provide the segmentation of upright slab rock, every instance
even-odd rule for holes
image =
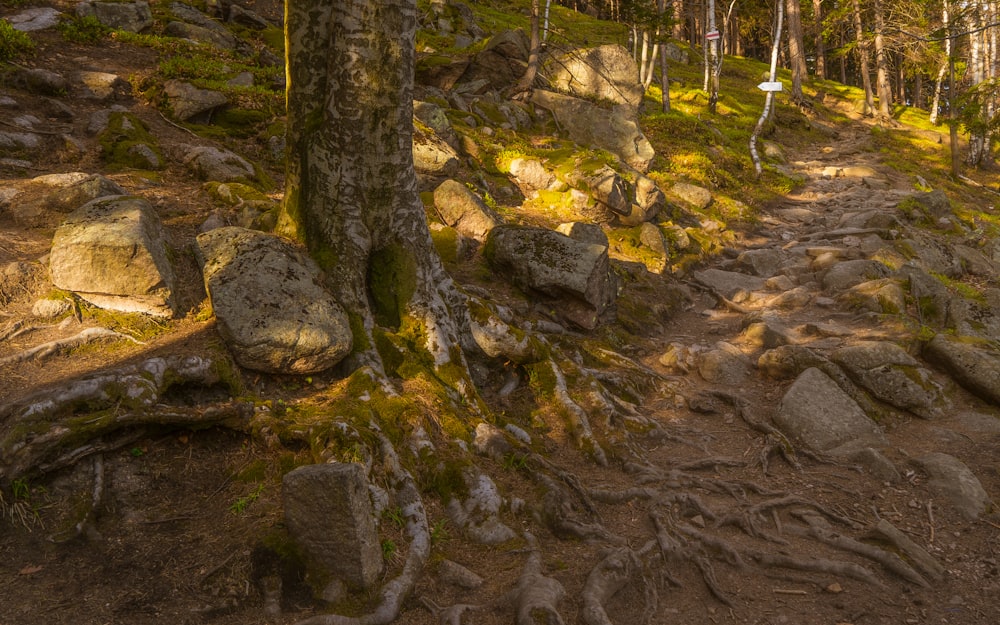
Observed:
[[[447,225],[455,228],[458,233],[482,242],[493,228],[503,223],[503,219],[491,209],[474,193],[464,185],[454,180],[446,180],[437,187],[434,192],[434,205],[443,222]]]
[[[98,307],[127,312],[138,312],[163,317],[172,317],[176,309],[173,296],[175,279],[173,270],[168,260],[166,238],[156,213],[145,199],[125,196],[112,196],[88,202],[70,215],[55,232],[50,258],[51,279],[55,286],[75,293]]]
[[[887,445],[887,439],[876,424],[871,420],[853,399],[848,395],[828,376],[817,368],[809,368],[800,374],[784,396],[773,419],[779,428],[790,437],[817,451],[836,453],[868,447],[878,448]]]
[[[497,226],[490,232],[484,252],[487,259],[495,269],[510,276],[511,280],[522,289],[543,294],[559,301],[559,312],[568,320],[585,329],[592,329],[597,326],[601,317],[613,304],[617,295],[617,283],[610,267],[607,247],[576,240],[558,232],[541,227]]]
[[[548,65],[549,78],[554,88],[585,98],[609,101],[618,104],[626,104],[636,108],[641,104],[644,90],[638,79],[638,67],[631,53],[621,45],[611,44],[588,49],[573,50],[563,55]]]
[[[363,467],[352,463],[337,463],[302,466],[285,475],[282,482],[282,498],[286,526],[291,536],[303,553],[313,582],[329,600],[338,594],[336,587],[340,582],[354,589],[367,590],[374,585],[382,573],[383,558],[374,520],[374,515]]]
[[[224,227],[198,235],[196,251],[220,332],[239,364],[250,369],[278,374],[310,374],[333,367],[351,351],[352,338],[347,315],[321,283],[320,271],[314,262],[295,248],[272,235],[236,227]]]

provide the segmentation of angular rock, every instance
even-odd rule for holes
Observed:
[[[618,222],[623,226],[630,227],[653,221],[666,206],[666,197],[653,180],[641,174],[637,176],[635,184],[629,187],[635,190],[631,197],[632,203],[628,213],[617,215]]]
[[[852,287],[840,295],[839,299],[849,306],[859,309],[881,314],[888,314],[893,315],[898,314],[906,310],[905,293],[897,280],[891,279],[867,281]]]
[[[655,155],[653,148],[641,131],[634,113],[628,105],[618,105],[608,110],[586,100],[536,88],[532,93],[531,102],[552,112],[558,123],[565,131],[571,140],[583,145],[604,149],[616,154],[632,167],[641,172],[645,172]]]
[[[362,465],[350,463],[305,465],[287,473],[282,480],[282,499],[285,523],[289,533],[304,555],[310,575],[317,581],[340,581],[357,590],[366,590],[373,587],[381,575],[384,564],[366,477]]]
[[[848,260],[839,262],[830,267],[825,274],[822,281],[824,289],[831,292],[841,291],[870,280],[885,278],[891,275],[891,269],[877,260],[861,260]]]
[[[25,132],[18,132],[0,131],[0,149],[13,152],[22,151],[36,151],[42,147],[42,139],[36,134]]]
[[[47,7],[37,7],[35,8],[30,8],[5,18],[11,25],[16,30],[23,32],[33,32],[47,29],[55,27],[59,23],[61,13],[55,9]]]
[[[711,192],[703,187],[683,182],[678,182],[673,185],[669,191],[670,195],[686,203],[699,210],[705,209],[712,203],[713,199]]]
[[[626,182],[620,175],[608,166],[604,166],[592,173],[581,173],[575,171],[565,178],[568,183],[586,193],[613,213],[620,215],[628,215],[631,210],[631,202],[629,190]]]
[[[39,68],[30,68],[17,71],[14,75],[15,80],[19,83],[27,90],[33,93],[50,96],[64,96],[70,84],[62,74]]]
[[[164,35],[197,42],[210,44],[220,48],[230,50],[236,48],[236,38],[222,26],[221,30],[183,22],[173,21],[167,24],[164,29]]]
[[[458,155],[454,148],[433,132],[425,132],[418,127],[414,129],[412,144],[414,167],[419,175],[441,178],[455,175],[460,165]]]
[[[155,211],[144,199],[125,196],[113,196],[89,202],[72,213],[55,232],[49,262],[52,282],[56,287],[73,292],[98,307],[127,312],[136,312],[170,318],[175,312],[174,292],[175,276],[167,255],[166,237]]]
[[[142,1],[133,3],[107,2],[83,2],[77,5],[75,14],[79,17],[93,16],[104,25],[114,29],[119,29],[138,33],[152,26],[153,20],[151,11],[148,2]]]
[[[607,246],[579,242],[555,231],[541,228],[503,225],[495,228],[490,232],[484,254],[495,270],[508,274],[516,285],[525,290],[538,292],[560,301],[560,312],[570,321],[585,329],[594,329],[603,314],[610,309],[617,295],[617,281],[611,271]]]
[[[601,227],[595,224],[580,222],[571,222],[561,224],[557,227],[557,231],[577,241],[608,247],[609,243],[607,235]]]
[[[450,145],[453,149],[457,150],[460,145],[458,138],[443,108],[433,103],[416,100],[413,102],[414,110],[414,118],[429,128],[440,138]]]
[[[453,227],[462,235],[473,238],[481,242],[485,240],[490,231],[503,223],[503,219],[491,209],[474,193],[466,186],[454,180],[447,180],[437,187],[434,192],[434,202],[436,210],[444,223],[449,226]]]
[[[307,374],[319,372],[334,366],[350,352],[353,340],[346,312],[322,286],[320,271],[313,261],[295,248],[272,235],[236,227],[223,227],[201,234],[197,238],[196,253],[221,334],[239,364],[249,369],[278,374]]]
[[[714,349],[698,353],[697,364],[699,375],[708,382],[725,386],[734,387],[744,383],[749,375],[751,366],[745,355],[734,346],[724,342],[719,342]]]
[[[228,22],[233,23],[256,30],[263,30],[272,25],[263,17],[234,3],[229,5],[229,9]]]
[[[529,196],[538,190],[551,189],[558,181],[556,176],[546,168],[540,160],[530,157],[517,157],[511,159],[507,167],[509,173],[523,193]]]
[[[744,251],[736,258],[736,265],[740,270],[745,270],[754,275],[764,278],[769,278],[777,274],[786,257],[782,251],[777,249],[758,249]]]
[[[966,521],[975,521],[990,508],[992,502],[979,480],[966,465],[956,458],[947,454],[939,453],[929,453],[914,460],[930,477],[928,486],[937,496],[950,502]]]
[[[913,194],[900,202],[900,209],[902,210],[908,205],[916,204],[922,216],[929,218],[935,221],[952,216],[953,212],[950,201],[946,194],[940,190],[935,190],[930,192]]]
[[[207,146],[187,147],[191,148],[184,154],[182,161],[193,173],[203,180],[219,182],[247,182],[254,179],[256,171],[253,165],[238,155],[228,150]]]
[[[786,435],[815,450],[836,453],[851,451],[866,447],[880,448],[889,444],[883,433],[850,396],[843,392],[833,380],[819,369],[809,368],[802,372],[785,394],[773,418],[774,422]]]
[[[830,355],[830,359],[841,367],[855,383],[869,391],[874,397],[897,408],[907,410],[920,417],[929,419],[940,416],[943,399],[940,385],[933,381],[930,372],[904,350],[894,343],[868,341],[837,349]]]
[[[198,88],[191,84],[180,80],[167,80],[163,86],[170,107],[175,118],[181,121],[206,121],[213,111],[228,103],[227,97],[221,92]]]
[[[1000,352],[992,342],[963,337],[953,337],[943,334],[938,334],[924,346],[922,354],[926,359],[940,367],[965,389],[984,400],[1000,406]]]
[[[761,278],[741,273],[710,268],[693,273],[693,278],[698,282],[717,292],[728,299],[732,299],[739,294],[762,290],[766,282]]]
[[[103,102],[128,99],[132,92],[132,87],[129,82],[114,74],[103,72],[82,71],[73,73],[71,80],[75,87],[76,93],[83,98]]]
[[[593,48],[572,50],[546,64],[548,77],[553,87],[557,90],[587,99],[612,102],[616,104],[625,104],[638,108],[642,101],[644,90],[638,79],[639,71],[632,54],[623,46],[616,44],[611,44]]]

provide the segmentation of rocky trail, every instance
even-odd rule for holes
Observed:
[[[650,623],[849,624],[1000,623],[1000,362],[1000,294],[996,282],[1000,244],[956,215],[947,196],[885,165],[866,121],[856,120],[777,164],[804,182],[737,232],[729,247],[682,274],[660,276],[641,269],[643,285],[656,284],[640,305],[662,328],[604,357],[602,371],[580,357],[562,367],[620,393],[593,395],[607,407],[570,424],[534,421],[526,366],[484,383],[491,405],[513,429],[482,424],[458,465],[477,480],[461,501],[445,478],[422,476],[424,519],[414,523],[413,506],[383,503],[376,520],[385,589],[416,569],[414,551],[426,558],[393,622],[409,624]],[[6,172],[48,177],[45,187],[10,176],[0,190],[0,443],[16,442],[0,460],[0,481],[11,481],[0,504],[0,625],[51,623],[371,623],[380,590],[332,602],[348,617],[326,617],[328,605],[314,597],[284,527],[281,475],[313,458],[303,439],[283,439],[265,426],[301,402],[322,408],[342,382],[331,372],[294,376],[213,369],[225,349],[212,317],[192,243],[197,233],[228,222],[262,228],[276,195],[230,196],[228,207],[206,201],[198,163],[211,164],[210,182],[257,172],[247,160],[200,139],[143,103],[110,89],[103,98],[44,96],[18,87],[2,98],[5,138],[43,141],[31,158],[2,161]],[[148,203],[135,212],[158,214],[175,248],[177,318],[102,315],[51,284],[53,228],[86,199],[126,193]],[[166,161],[154,177],[106,169],[90,126],[122,113],[157,137]],[[152,52],[129,56],[102,47],[66,49],[51,32],[38,53],[51,81],[84,66],[105,81],[142,71]],[[460,264],[455,279],[483,302],[535,313],[500,281],[476,282]],[[401,454],[447,465],[449,449],[418,426]],[[154,393],[148,412],[120,406],[92,411],[105,387]],[[564,330],[556,317],[531,328],[568,352],[588,335]],[[336,444],[357,454],[347,464],[373,466],[345,425]],[[73,408],[51,424],[29,418],[49,401]],[[281,162],[253,140],[242,146],[279,176]],[[226,376],[240,377],[256,403],[231,396]],[[280,5],[262,2],[256,9],[277,24]],[[572,436],[604,447],[583,454]],[[388,501],[389,477],[371,487]],[[439,427],[428,399],[426,425]],[[680,306],[660,300],[684,292]],[[144,302],[157,314],[163,300]]]

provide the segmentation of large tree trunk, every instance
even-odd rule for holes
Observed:
[[[807,74],[807,68],[805,59],[803,30],[801,20],[801,11],[800,0],[786,0],[786,11],[789,57],[792,76],[792,85],[791,98],[797,102],[804,100],[802,86]]]
[[[292,0],[286,4],[288,151],[285,197],[278,231],[305,242],[311,253],[327,273],[351,319],[356,346],[349,365],[370,367],[384,374],[372,335],[377,319],[384,326],[415,324],[426,338],[425,346],[438,366],[451,360],[460,335],[448,305],[457,293],[432,244],[422,204],[418,196],[412,156],[412,99],[416,19],[415,0]]]

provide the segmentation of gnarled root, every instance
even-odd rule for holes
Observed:
[[[516,607],[516,625],[564,625],[564,621],[558,611],[558,603],[565,595],[565,590],[560,581],[542,574],[541,553],[537,541],[531,534],[526,532],[525,537],[530,550],[528,559],[523,569],[516,588],[508,597]]]
[[[582,593],[582,619],[586,625],[613,625],[603,605],[635,576],[636,572],[641,570],[641,562],[637,554],[629,548],[622,547],[610,551],[596,567],[589,574]]]
[[[0,358],[0,366],[4,365],[49,357],[64,349],[75,347],[102,339],[115,339],[131,341],[138,344],[143,344],[132,337],[103,327],[91,327],[83,330],[71,337],[46,342],[10,356]]]

